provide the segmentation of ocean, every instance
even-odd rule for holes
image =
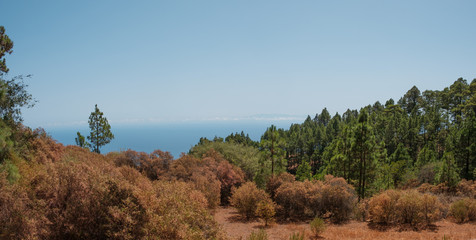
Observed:
[[[284,120],[279,121],[220,121],[196,122],[164,123],[148,125],[123,125],[115,126],[111,124],[111,130],[116,137],[109,143],[101,148],[101,153],[107,153],[113,151],[122,151],[130,149],[137,151],[149,153],[157,149],[164,151],[169,151],[175,158],[179,157],[182,152],[186,153],[198,142],[201,137],[205,137],[211,140],[216,136],[224,138],[230,134],[243,131],[244,133],[249,135],[251,139],[258,141],[269,126],[273,124],[279,128],[288,129],[290,125],[297,121]],[[72,127],[53,127],[45,128],[46,132],[59,142],[65,145],[75,145],[76,132],[80,131],[83,136],[89,135],[89,128],[86,126],[76,126]]]

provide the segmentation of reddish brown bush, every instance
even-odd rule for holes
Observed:
[[[450,214],[454,219],[457,222],[461,223],[469,221],[475,221],[476,219],[476,199],[465,198],[459,200],[452,203],[450,207]]]
[[[286,182],[282,184],[276,191],[275,196],[275,201],[279,206],[278,211],[280,215],[285,218],[301,218],[308,217],[309,213],[305,211],[309,209],[308,189],[307,186],[304,182],[297,181],[293,182]]]
[[[418,228],[425,227],[440,219],[442,215],[441,213],[442,205],[436,196],[429,194],[424,194],[420,193],[415,190],[408,190],[402,191],[388,190],[371,198],[369,202],[369,215],[371,222],[385,224],[392,224],[409,225]]]
[[[322,205],[321,213],[330,213],[330,217],[333,222],[341,222],[350,219],[352,213],[356,203],[356,197],[355,192],[352,186],[348,184],[343,178],[327,175],[323,184],[321,192],[321,207]]]
[[[283,183],[290,182],[294,182],[295,180],[295,176],[286,172],[284,172],[280,173],[280,174],[273,176],[270,177],[266,184],[266,190],[270,195],[273,200],[275,199],[275,195],[276,191]]]
[[[209,208],[213,209],[220,205],[220,193],[221,185],[220,181],[216,177],[216,175],[209,171],[198,173],[193,173],[190,179],[195,189],[196,189],[202,192],[207,200]]]
[[[231,196],[232,189],[240,186],[245,181],[245,177],[243,171],[239,168],[230,164],[226,161],[222,161],[218,164],[217,171],[217,177],[221,184],[220,194],[221,198],[221,205],[229,205],[229,200]]]
[[[260,202],[265,201],[271,201],[268,194],[264,190],[258,189],[254,182],[247,182],[237,189],[233,190],[232,196],[230,200],[231,205],[237,209],[239,213],[248,219],[255,217],[257,207]]]

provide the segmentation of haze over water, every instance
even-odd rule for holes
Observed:
[[[157,149],[171,152],[174,157],[178,158],[182,152],[186,153],[198,142],[201,137],[205,137],[211,140],[216,136],[224,138],[230,134],[243,131],[245,134],[249,134],[250,138],[257,141],[270,125],[273,124],[279,128],[283,128],[288,129],[292,123],[301,123],[304,119],[300,121],[293,120],[267,121],[215,121],[193,122],[167,123],[160,123],[145,125],[121,125],[115,126],[111,124],[115,139],[101,149],[101,153],[107,153],[113,151],[119,151],[131,149],[149,153]],[[70,127],[53,127],[45,128],[46,132],[59,142],[65,145],[75,145],[76,132],[79,131],[85,136],[89,134],[89,129],[85,126],[72,126]]]

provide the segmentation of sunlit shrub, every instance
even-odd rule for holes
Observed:
[[[269,195],[263,190],[257,188],[254,182],[247,182],[237,189],[233,191],[232,196],[230,200],[231,205],[237,209],[239,213],[248,219],[255,217],[256,210],[260,202],[265,201],[270,201]]]
[[[221,185],[220,181],[216,177],[216,175],[209,171],[201,172],[202,173],[197,172],[192,174],[191,182],[195,188],[203,193],[206,198],[208,203],[208,207],[212,209],[216,208],[220,203],[220,193]]]
[[[476,219],[476,199],[465,198],[459,200],[452,203],[450,207],[450,214],[456,221],[457,222],[462,223],[468,221],[475,221]]]
[[[415,190],[395,191],[397,190],[388,190],[371,198],[369,202],[369,217],[371,222],[383,224],[406,224],[418,228],[427,226],[442,218],[442,205],[436,196],[429,194],[422,194]]]
[[[290,182],[294,182],[295,180],[295,176],[286,172],[283,172],[279,174],[274,176],[272,176],[270,177],[266,184],[266,190],[270,195],[273,200],[275,200],[275,195],[276,191],[283,183]]]
[[[306,217],[306,209],[308,209],[308,205],[307,190],[305,182],[296,181],[294,182],[286,182],[281,185],[276,191],[275,196],[275,200],[279,207],[280,214],[285,218],[291,217],[292,218],[301,218]]]
[[[276,212],[275,211],[275,205],[272,201],[268,200],[263,201],[259,202],[256,210],[255,215],[260,218],[265,222],[265,226],[268,226],[268,223],[272,222]]]
[[[318,217],[315,217],[310,223],[310,227],[312,232],[316,238],[325,231],[326,227],[326,225],[323,219]]]
[[[290,235],[289,240],[304,240],[306,235],[305,232],[294,232]]]
[[[217,170],[216,168],[217,174],[216,172],[217,177],[221,184],[220,193],[220,199],[222,205],[228,205],[230,197],[231,197],[232,189],[240,186],[245,181],[245,177],[243,171],[239,168],[230,164],[229,162],[225,161],[221,161],[218,165]]]
[[[249,240],[268,240],[268,237],[266,231],[262,229],[260,229],[260,230],[256,232],[252,232],[248,238],[246,239]]]
[[[349,219],[350,218],[357,200],[354,189],[342,178],[334,177],[330,175],[327,175],[323,184],[321,192],[321,204],[322,206],[321,213],[329,212],[332,222],[341,222]]]

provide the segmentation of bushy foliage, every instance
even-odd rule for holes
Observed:
[[[304,240],[306,235],[305,232],[295,232],[291,234],[289,238],[289,240]]]
[[[275,201],[279,206],[279,210],[284,219],[289,217],[299,219],[312,217],[318,215],[330,217],[333,222],[341,222],[349,219],[355,206],[356,198],[355,192],[352,187],[346,183],[344,179],[327,175],[324,181],[307,181],[301,182],[297,181],[284,183],[276,190]]]
[[[261,230],[255,232],[255,231],[251,233],[249,237],[248,236],[247,240],[268,240],[268,237],[266,231],[262,229],[259,229]]]
[[[315,217],[310,223],[310,227],[312,232],[316,238],[325,231],[326,227],[326,225],[323,219],[318,217]]]
[[[290,182],[294,182],[295,180],[295,176],[286,172],[282,172],[277,175],[271,176],[268,180],[266,184],[266,190],[270,195],[273,200],[275,199],[275,195],[276,191],[283,183]]]
[[[468,221],[475,221],[476,219],[476,199],[465,198],[459,200],[452,203],[450,207],[450,215],[454,218],[456,222],[462,223]]]
[[[247,182],[240,187],[233,191],[232,196],[230,200],[231,205],[237,209],[239,213],[248,219],[255,217],[258,206],[259,203],[263,201],[267,202],[271,201],[268,194],[262,189],[258,189],[255,183],[251,182]]]
[[[20,177],[14,182],[10,183],[5,172],[0,170],[0,238],[5,239],[162,239],[221,239],[223,235],[207,209],[208,202],[204,195],[193,183],[158,181],[153,182],[135,167],[123,164],[117,167],[117,155],[113,154],[106,156],[95,154],[76,146],[65,147],[52,141],[48,136],[39,134],[26,145],[32,153],[42,151],[46,153],[40,158],[33,154],[27,159],[16,159],[15,163]]]
[[[335,222],[341,222],[349,219],[350,218],[356,202],[356,197],[355,192],[351,185],[347,184],[343,178],[339,178],[327,175],[323,184],[321,192],[321,213],[330,213],[331,220]]]
[[[269,224],[273,219],[276,213],[275,210],[275,203],[269,200],[267,200],[259,202],[256,210],[255,215],[260,218],[265,222],[265,226],[268,226],[268,222]]]
[[[418,192],[415,190],[406,190],[402,191],[394,190],[388,190],[371,198],[369,202],[369,217],[371,222],[383,224],[406,224],[417,228],[421,227],[425,227],[442,218],[442,205],[436,196],[427,193],[423,194]]]
[[[194,146],[189,153],[197,158],[202,158],[206,154],[212,149],[220,154],[225,160],[234,165],[242,169],[245,175],[245,180],[252,181],[259,172],[260,168],[259,162],[260,160],[260,154],[258,148],[254,146],[245,145],[233,142],[213,141],[204,141]]]

